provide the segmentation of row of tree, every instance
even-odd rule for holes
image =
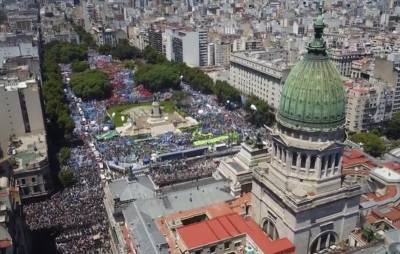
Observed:
[[[43,96],[45,104],[45,110],[47,118],[50,120],[48,127],[52,137],[57,137],[57,139],[52,139],[61,141],[72,137],[72,132],[74,128],[74,123],[69,113],[69,109],[64,97],[63,82],[58,63],[84,59],[85,54],[80,47],[81,46],[58,42],[55,42],[45,45],[44,50],[42,66],[43,81]]]

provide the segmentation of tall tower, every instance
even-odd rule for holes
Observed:
[[[358,222],[359,210],[360,186],[348,179],[342,179],[342,162],[345,116],[345,94],[340,75],[329,59],[326,52],[326,45],[322,37],[324,26],[323,19],[321,15],[314,22],[315,37],[308,47],[308,52],[301,61],[296,64],[289,74],[283,87],[280,103],[277,115],[277,124],[272,131],[272,149],[270,160],[267,165],[256,168],[253,173],[252,192],[252,214],[254,219],[271,238],[288,237],[296,247],[296,252],[302,254],[315,253],[345,239]]]

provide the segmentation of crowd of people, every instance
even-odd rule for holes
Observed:
[[[96,140],[95,136],[113,127],[111,121],[107,118],[106,107],[117,101],[131,101],[132,97],[126,95],[133,86],[131,73],[124,70],[118,70],[113,76],[113,87],[122,92],[114,91],[112,100],[85,102],[75,96],[68,85],[65,91],[75,125],[74,134],[83,141],[83,145],[71,149],[71,156],[63,166],[73,171],[75,183],[52,196],[47,200],[31,204],[24,207],[24,211],[30,230],[49,229],[56,229],[58,233],[56,237],[56,247],[62,253],[86,253],[93,250],[100,250],[102,254],[111,252],[110,239],[107,216],[103,201],[102,177],[108,169],[101,166],[103,162],[110,162],[116,165],[125,163],[148,164],[150,159],[153,155],[185,150],[193,147],[193,136],[190,131],[179,133],[169,133],[156,137],[147,137],[140,139],[135,139],[131,137],[116,137],[106,140]],[[231,111],[218,104],[213,96],[202,94],[192,90],[189,86],[183,84],[183,90],[190,95],[191,104],[181,109],[199,122],[199,128],[201,132],[216,136],[236,131],[241,137],[253,131],[250,125],[238,111]],[[149,175],[155,184],[161,186],[208,177],[212,175],[218,165],[211,159],[198,159],[182,161],[174,160],[161,163],[150,164]],[[70,72],[70,66],[62,66],[64,81],[68,83]],[[104,61],[108,64],[108,59],[99,58]]]
[[[243,115],[243,112],[236,110],[229,110],[218,104],[215,96],[203,94],[194,90],[189,86],[182,83],[182,87],[185,92],[191,96],[191,104],[182,109],[189,115],[196,119],[200,124],[200,128],[203,133],[211,133],[216,136],[232,132],[238,132],[243,137],[247,133],[253,131],[254,127],[247,121]]]
[[[94,113],[97,108],[102,108],[102,104],[98,104],[94,102],[88,103],[84,103],[72,94],[71,89],[66,89],[68,101],[70,99],[70,109],[75,121],[76,127],[75,134],[82,137],[83,145],[72,148],[69,158],[63,167],[67,168],[73,172],[74,181],[73,185],[65,188],[61,191],[53,195],[47,200],[30,204],[24,207],[24,212],[29,230],[52,229],[58,232],[55,240],[57,249],[61,253],[86,253],[96,250],[101,251],[101,253],[111,253],[111,249],[107,215],[103,202],[104,193],[100,176],[100,172],[99,161],[90,144],[92,139],[90,135],[81,135],[89,130],[82,123],[84,118],[88,118],[88,121],[94,121],[93,124],[100,118],[98,116],[101,112]],[[68,71],[63,71],[64,75],[68,75]]]
[[[154,183],[160,187],[181,182],[204,178],[205,177],[210,177],[217,167],[218,165],[214,160],[210,159],[202,160],[184,161],[171,161],[162,165],[156,165],[150,168],[150,175]]]
[[[73,148],[66,167],[70,168],[74,173],[75,182],[73,186],[66,188],[62,191],[55,194],[49,199],[41,202],[33,203],[24,207],[24,211],[28,227],[32,230],[45,229],[55,229],[60,232],[56,238],[56,245],[58,250],[62,253],[85,253],[85,250],[93,250],[99,248],[105,253],[110,249],[107,217],[103,203],[103,192],[97,164],[95,159],[89,147],[83,146],[84,147]]]

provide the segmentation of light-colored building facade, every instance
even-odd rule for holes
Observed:
[[[44,131],[44,125],[43,114],[41,105],[39,87],[37,81],[33,79],[29,80],[21,81],[17,78],[4,78],[0,80],[0,120],[0,130],[1,128],[0,138],[1,146],[4,152],[7,147],[11,136],[19,136],[31,133],[38,133]]]
[[[246,95],[253,95],[267,102],[274,110],[278,108],[281,90],[285,79],[289,71],[289,67],[287,64],[288,52],[281,49],[270,49],[266,51],[242,52],[232,53],[230,56],[230,84]]]

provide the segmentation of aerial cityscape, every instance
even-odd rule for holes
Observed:
[[[348,253],[357,254],[400,254],[400,0],[31,0],[0,0],[0,254],[296,254]]]

